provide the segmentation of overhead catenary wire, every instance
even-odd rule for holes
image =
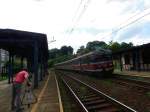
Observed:
[[[82,4],[84,0],[81,0],[79,4],[75,13],[72,19],[72,23],[73,22],[78,14],[79,11]]]
[[[91,1],[92,0],[86,0],[81,11],[80,10],[79,15],[74,23],[72,28],[70,30],[69,34],[71,34],[74,30],[80,20],[87,9]],[[83,1],[82,0],[82,2],[83,2]],[[82,5],[82,4],[81,3],[81,5]]]
[[[87,0],[84,5],[83,8],[76,21],[76,22],[70,30],[69,34],[71,34],[74,30],[76,27],[82,16],[82,17],[88,7],[88,6],[91,0]],[[126,20],[125,22],[122,23],[119,26],[123,25],[125,23],[128,21],[132,19],[141,13],[141,12],[138,13],[132,16]],[[108,35],[112,34],[117,31],[115,30],[107,35]],[[81,2],[80,2],[80,7],[82,2],[83,2],[83,0],[81,0]],[[149,8],[145,8],[143,11],[149,9]],[[122,28],[120,27],[119,29],[121,30]],[[78,9],[79,9],[79,6]],[[121,28],[121,29],[120,29]]]
[[[143,11],[150,9],[150,7],[146,7],[148,8],[143,9],[141,13],[141,11],[133,15],[123,22],[118,25],[119,26],[120,26],[132,19],[136,17],[140,14],[144,12]]]
[[[147,13],[137,18],[135,17],[139,15],[142,13],[146,10],[150,9],[149,7],[147,8],[146,8],[141,12],[139,12],[134,15],[130,17],[125,21],[123,23],[119,24],[117,29],[112,31],[113,32],[111,32],[107,34],[105,34],[107,35],[102,38],[106,38],[106,37],[118,32],[123,29],[129,26],[130,25],[135,23],[146,16],[148,16],[150,13],[150,12]],[[87,9],[89,4],[91,0],[87,0],[84,5],[81,11],[80,12],[80,13],[77,19],[76,18],[76,22],[70,30],[69,34],[71,35],[72,31],[73,32],[77,25],[80,20]],[[136,18],[136,19],[128,23],[127,22],[131,20],[131,19],[135,19],[133,18]],[[80,8],[76,9],[79,10],[79,9]],[[125,24],[126,22],[128,24]],[[83,1],[82,2],[83,4]]]
[[[123,29],[135,23],[140,20],[146,16],[150,15],[150,12],[147,13],[141,16],[130,22],[129,23],[124,25],[125,26],[119,27],[117,28],[119,29],[112,31],[112,32],[107,34],[107,35],[101,38],[105,38],[113,34],[118,32]],[[130,19],[132,18],[134,17],[130,17]],[[137,15],[140,14],[139,12]],[[148,9],[150,9],[149,7]],[[142,11],[141,13],[143,13]],[[129,20],[129,19],[128,18],[128,20]]]
[[[75,19],[78,15],[79,11],[80,10],[82,5],[84,1],[85,0],[80,0],[80,1],[74,14],[71,22],[72,22],[72,25],[73,23],[71,30],[69,25],[68,24],[69,29],[68,27],[66,31],[69,35],[74,26]],[[66,33],[65,36],[66,38]]]

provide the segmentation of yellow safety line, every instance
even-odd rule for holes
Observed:
[[[38,97],[37,103],[35,105],[34,104],[32,109],[31,112],[36,112],[37,108],[39,104],[39,100],[41,100],[41,98],[43,95],[46,88],[47,87],[50,76],[48,76],[47,81],[45,83],[43,88]]]
[[[57,79],[56,77],[56,73],[55,75],[55,79],[57,87],[58,96],[59,100],[60,112],[63,112],[63,108],[62,103],[60,92]]]

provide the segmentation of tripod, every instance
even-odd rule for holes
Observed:
[[[32,92],[32,88],[26,85],[25,87],[25,91],[22,98],[21,103],[23,105],[27,105],[28,107],[29,109],[30,107],[30,105],[36,103],[37,102],[37,98],[33,91]]]

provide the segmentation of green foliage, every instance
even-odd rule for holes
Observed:
[[[18,69],[19,71],[21,66],[20,65],[20,59],[16,58],[15,58],[13,65],[13,69],[14,73],[18,72]],[[3,65],[6,67],[9,65],[9,61],[8,61]]]
[[[149,97],[150,97],[150,91],[145,94]]]
[[[117,42],[110,41],[108,47],[109,45],[109,49],[113,50],[111,51],[116,51],[120,49],[121,47],[121,45]]]
[[[62,56],[63,55],[68,55],[73,53],[73,48],[70,46],[62,46],[60,50]]]
[[[72,55],[63,55],[61,56],[60,56],[54,59],[49,59],[48,64],[49,67],[53,67],[53,65],[61,62],[66,61],[75,57]]]
[[[90,51],[83,46],[79,46],[81,47],[77,50],[77,54],[80,55],[84,54]]]
[[[133,43],[129,42],[131,43],[127,43],[123,42],[120,44],[121,43],[110,41],[107,45],[105,42],[101,41],[91,41],[93,42],[88,42],[86,46],[87,47],[81,46],[77,51],[77,55],[81,55],[86,53],[100,48],[105,49],[109,49],[113,51],[114,52],[119,50],[128,48],[133,47]]]
[[[96,50],[98,48],[107,48],[107,44],[105,42],[101,41],[95,41],[91,42],[88,42],[86,46],[86,50],[87,49],[90,51]]]
[[[88,42],[86,46],[87,47],[81,46],[77,51],[77,55],[81,55],[89,52],[92,51],[99,49],[99,48],[108,49],[108,46],[105,42],[101,41],[91,41],[93,42]]]
[[[54,64],[62,62],[72,58],[73,54],[73,48],[70,46],[63,46],[59,49],[56,48],[49,50],[49,58],[48,65],[49,67],[53,67]]]
[[[60,54],[60,50],[56,48],[49,50],[49,59],[53,59],[59,56]]]
[[[63,46],[59,49],[56,48],[49,50],[49,59],[54,59],[61,56],[66,55],[72,55],[73,53],[73,48],[70,46]]]
[[[124,49],[132,47],[134,45],[130,42],[129,44],[124,42],[122,42],[120,46],[122,50],[123,49]]]
[[[8,79],[7,74],[1,74],[0,79],[0,81]]]
[[[133,43],[129,42],[131,43],[127,43],[123,42],[120,44],[117,42],[110,41],[108,45],[109,46],[109,50],[110,49],[114,52],[120,50],[128,48],[133,47]]]
[[[77,57],[78,55],[82,55],[91,51],[92,51],[96,50],[100,48],[105,49],[109,49],[113,51],[111,52],[113,52],[123,49],[129,48],[133,46],[133,44],[131,42],[129,43],[122,42],[120,45],[120,43],[111,41],[107,44],[103,41],[91,41],[93,42],[88,42],[86,46],[86,47],[82,45],[77,51],[77,55],[76,53]],[[49,67],[51,67],[55,64],[58,63],[71,59],[75,57],[75,55],[73,55],[73,48],[70,46],[63,46],[59,49],[57,49],[57,48],[49,50],[49,62],[48,60]]]

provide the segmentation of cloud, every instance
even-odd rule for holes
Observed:
[[[112,2],[125,2],[130,1],[131,2],[135,0],[108,0],[106,1],[107,3]]]
[[[137,0],[139,1],[135,0],[130,1],[126,2],[126,7],[124,7],[124,8],[121,12],[120,14],[125,14],[130,13],[139,12],[143,11],[146,7],[145,8],[145,4],[144,0]]]
[[[99,29],[95,27],[83,27],[85,28],[81,27],[77,27],[79,28],[74,28],[71,33],[71,29],[69,32],[68,30],[64,32],[66,33],[70,34],[69,33],[73,34],[78,33],[79,34],[83,33],[87,33],[87,34],[95,36],[99,34],[100,33],[104,33],[109,31],[111,29],[100,29],[99,27]]]
[[[37,32],[46,33],[50,42],[53,36],[56,40],[56,42],[49,44],[49,48],[59,48],[63,45],[70,45],[74,47],[74,49],[78,49],[82,45],[86,45],[87,42],[90,41],[98,40],[107,42],[113,39],[117,41],[126,41],[130,40],[134,41],[134,39],[140,40],[137,38],[142,37],[143,39],[139,41],[142,41],[149,39],[149,32],[150,26],[148,20],[150,20],[150,17],[146,19],[143,23],[131,25],[131,26],[112,35],[109,35],[114,28],[115,30],[118,25],[137,12],[143,11],[144,8],[150,7],[150,0],[92,0],[88,5],[87,9],[86,9],[78,22],[74,24],[72,20],[78,18],[79,12],[76,18],[74,18],[77,11],[77,7],[78,7],[81,0],[20,0],[3,0],[0,5],[1,15],[1,19],[0,24],[1,28],[11,28],[15,29],[22,30]],[[72,34],[68,34],[73,25],[75,28]],[[84,6],[84,4],[81,5]],[[83,10],[78,10],[81,11]]]
[[[140,35],[134,35],[136,36],[129,38],[131,39],[129,39],[124,42],[133,42],[135,46],[136,45],[140,45],[145,44],[150,42],[150,37],[146,38]]]
[[[114,35],[114,39],[119,41],[121,42],[125,41],[129,41],[129,40],[134,43],[138,43],[141,41],[142,42],[148,42],[146,43],[150,42],[149,40],[150,38],[150,31],[149,33],[150,25],[150,21],[139,21],[141,22],[132,25],[116,33],[116,35]],[[143,40],[146,39],[146,41]],[[138,41],[139,39],[140,41]]]

